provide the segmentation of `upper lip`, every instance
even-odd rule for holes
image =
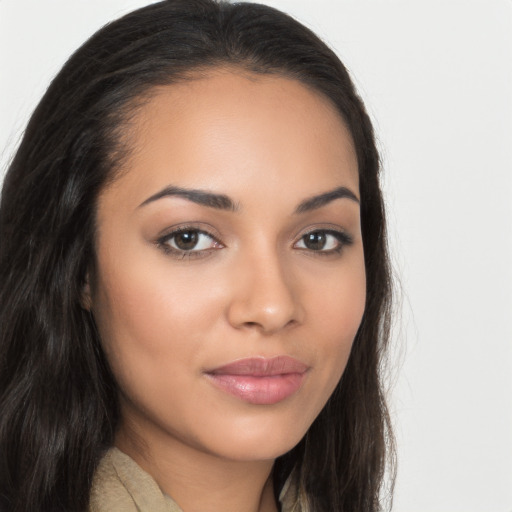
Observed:
[[[241,375],[254,376],[258,377],[282,375],[296,373],[305,373],[309,368],[309,366],[294,358],[289,356],[277,356],[272,358],[258,357],[253,357],[241,359],[232,362],[209,370],[206,373],[214,375]]]

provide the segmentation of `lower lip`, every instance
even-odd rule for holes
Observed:
[[[299,391],[306,373],[290,373],[270,376],[235,375],[229,374],[206,374],[217,387],[226,392],[249,403],[259,405],[271,405],[282,401]]]

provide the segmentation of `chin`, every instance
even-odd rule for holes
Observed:
[[[274,460],[288,452],[297,445],[300,439],[295,442],[277,442],[267,439],[249,443],[233,443],[229,446],[220,448],[215,455],[221,455],[223,458],[235,461],[246,462],[263,461]]]
[[[307,431],[307,426],[299,430],[292,428],[283,428],[282,424],[278,426],[270,425],[260,425],[255,424],[233,429],[225,430],[218,436],[213,439],[208,440],[204,440],[204,446],[209,446],[209,452],[227,459],[241,461],[273,460],[285,454],[297,445],[303,437]]]

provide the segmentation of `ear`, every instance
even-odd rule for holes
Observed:
[[[82,284],[80,298],[80,303],[82,308],[90,312],[92,308],[92,296],[91,291],[89,271],[85,274],[85,278]]]

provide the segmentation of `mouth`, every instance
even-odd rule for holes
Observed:
[[[289,356],[278,356],[270,359],[260,357],[243,359],[206,371],[205,374],[217,388],[248,403],[258,405],[271,405],[282,401],[294,394],[299,390],[309,368],[307,365]]]

